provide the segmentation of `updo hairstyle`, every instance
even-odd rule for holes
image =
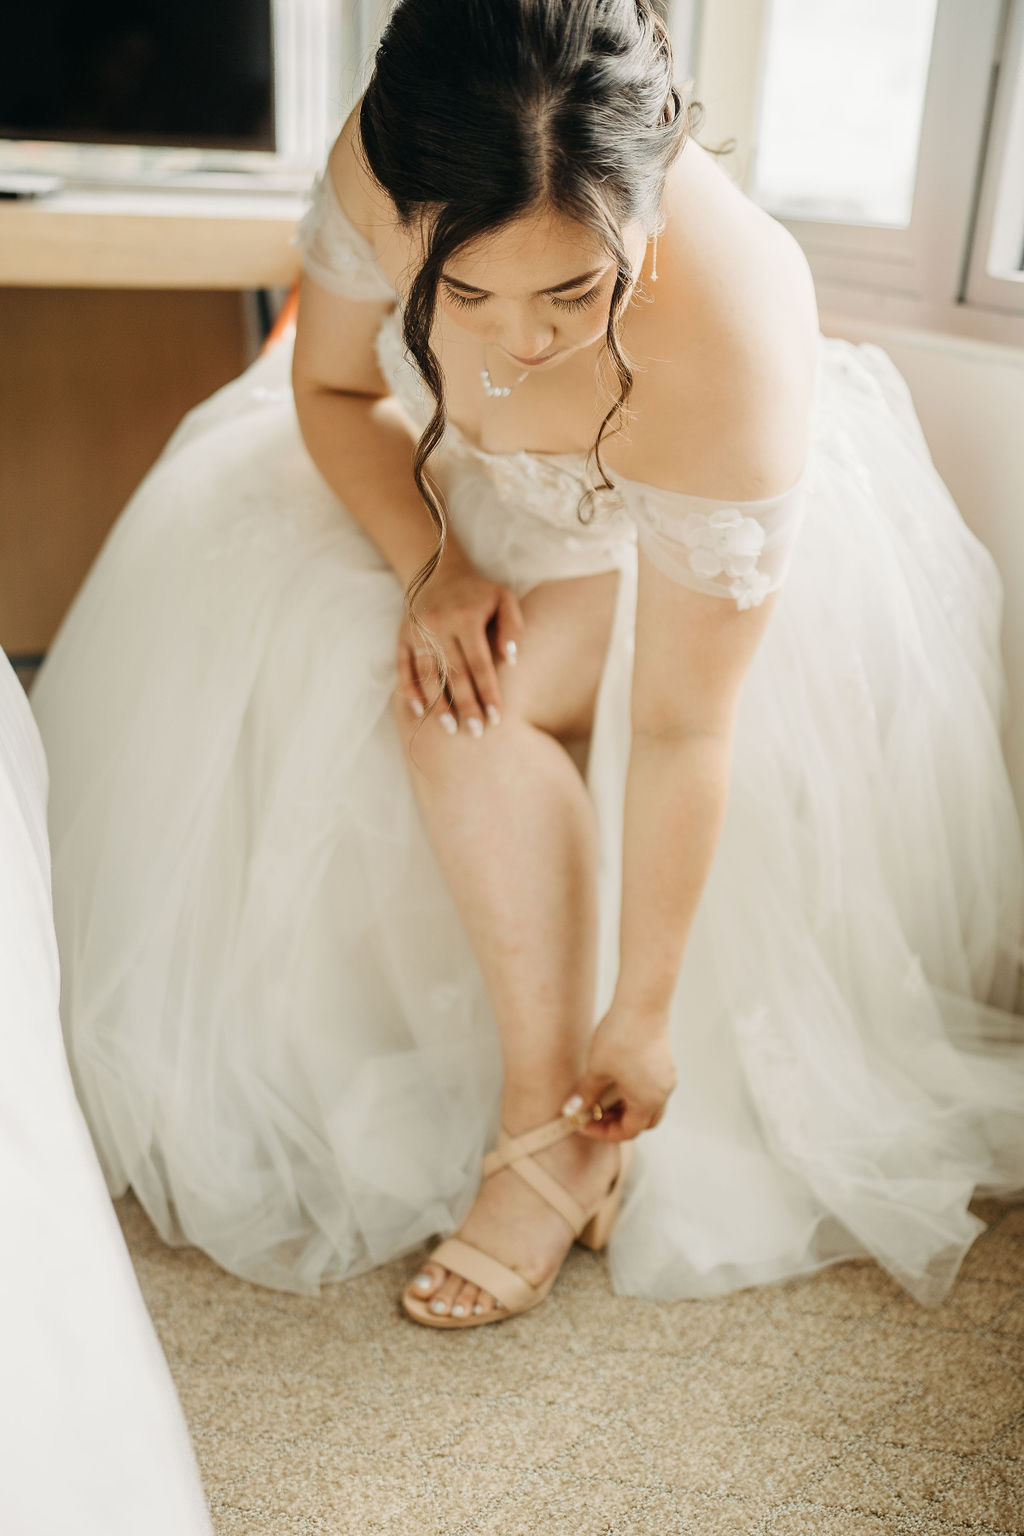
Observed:
[[[421,230],[426,254],[409,287],[404,310],[404,342],[435,401],[435,410],[415,449],[413,477],[440,536],[436,551],[410,582],[404,597],[412,625],[434,656],[444,691],[448,676],[443,650],[415,615],[414,601],[442,559],[448,526],[441,496],[424,471],[445,430],[445,379],[430,343],[440,276],[448,261],[466,245],[544,206],[595,232],[617,267],[604,345],[619,391],[602,421],[588,457],[599,477],[580,498],[579,520],[589,522],[597,492],[613,489],[601,461],[600,446],[610,426],[621,427],[634,377],[620,341],[620,327],[633,278],[621,231],[633,219],[653,234],[668,170],[704,114],[700,102],[685,103],[673,80],[672,50],[665,26],[649,0],[397,0],[381,39],[358,117],[366,167],[394,206],[404,228]]]

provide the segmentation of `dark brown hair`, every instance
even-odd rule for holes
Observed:
[[[620,341],[620,327],[633,275],[622,238],[623,227],[636,218],[653,232],[668,170],[704,114],[701,102],[686,104],[674,81],[670,37],[650,0],[398,0],[377,49],[374,71],[361,103],[359,125],[365,162],[407,229],[423,221],[426,255],[411,283],[404,309],[404,342],[435,402],[435,410],[416,447],[413,476],[440,536],[436,551],[408,584],[405,604],[413,626],[431,651],[444,687],[448,675],[443,650],[415,615],[414,600],[436,570],[445,549],[448,522],[439,492],[426,475],[426,463],[443,436],[446,422],[445,380],[430,343],[440,276],[448,260],[464,246],[539,207],[549,207],[596,232],[617,266],[604,345],[618,383],[618,395],[602,421],[590,453],[600,479],[580,498],[580,521],[588,522],[597,493],[613,488],[600,459],[601,442],[609,429],[622,426],[634,376]]]

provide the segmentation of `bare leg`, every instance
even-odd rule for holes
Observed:
[[[517,677],[501,668],[506,707],[502,723],[474,739],[465,729],[449,738],[432,718],[415,737],[409,771],[427,830],[458,906],[493,1001],[504,1057],[503,1124],[513,1135],[554,1117],[579,1075],[594,1018],[597,926],[597,851],[594,809],[578,769],[559,739],[522,715],[531,691],[529,656],[550,687],[556,640],[545,648],[543,623],[529,624]],[[461,1230],[464,1237],[539,1282],[561,1261],[573,1238],[565,1221],[508,1169],[488,1179]],[[605,1191],[618,1165],[617,1149],[576,1136],[537,1156],[587,1206]],[[465,1308],[492,1306],[492,1298],[433,1263],[425,1267],[433,1283],[412,1293]],[[578,710],[581,692],[595,687],[605,646],[595,647],[592,633],[587,653],[594,676],[573,667],[574,681],[563,689],[566,708]],[[397,705],[404,740],[409,741],[415,723],[406,705]],[[607,606],[590,627],[608,626]]]

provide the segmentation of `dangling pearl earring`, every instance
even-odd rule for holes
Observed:
[[[653,242],[652,263],[650,276],[650,280],[654,282],[658,280],[657,267],[657,244],[659,229],[656,227],[653,237]]]

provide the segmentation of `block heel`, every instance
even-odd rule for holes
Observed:
[[[597,1209],[577,1237],[580,1244],[594,1251],[602,1250],[606,1246],[618,1216],[622,1197],[623,1184],[635,1152],[635,1141],[619,1142],[620,1164],[615,1179]]]

